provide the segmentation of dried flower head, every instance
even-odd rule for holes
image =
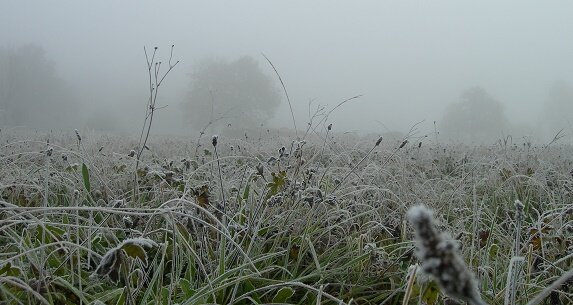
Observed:
[[[80,143],[81,143],[82,138],[81,137],[78,130],[76,128],[74,131],[77,139],[79,144]]]
[[[520,200],[516,199],[515,201],[515,205],[517,212],[517,216],[520,220],[523,219],[524,213],[524,205]]]
[[[80,191],[76,189],[74,189],[73,193],[73,197],[75,200],[79,199],[80,193]]]
[[[212,144],[215,148],[217,146],[218,140],[218,135],[213,135],[212,140]]]
[[[431,211],[424,206],[420,205],[412,207],[408,212],[407,215],[410,222],[414,228],[417,244],[417,251],[416,255],[421,262],[423,271],[433,276],[443,291],[450,296],[466,301],[470,304],[475,305],[482,305],[486,303],[481,299],[474,276],[468,268],[458,253],[456,244],[453,241],[446,239],[444,235],[436,230],[433,217]]]

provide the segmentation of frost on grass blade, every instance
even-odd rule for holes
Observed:
[[[487,304],[481,299],[474,276],[467,267],[458,253],[456,244],[450,240],[446,239],[443,234],[437,231],[435,227],[432,212],[424,206],[420,205],[411,208],[407,214],[409,220],[415,230],[417,246],[417,251],[416,255],[421,262],[423,271],[434,277],[443,291],[450,296],[466,301],[472,305],[478,305]]]

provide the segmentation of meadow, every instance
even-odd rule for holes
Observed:
[[[203,135],[199,137],[151,137],[138,161],[138,139],[126,136],[79,132],[44,133],[14,130],[0,130],[0,304],[430,304],[465,304],[447,295],[442,280],[422,272],[417,254],[414,230],[407,216],[409,208],[421,203],[432,210],[436,228],[460,256],[472,273],[483,303],[492,304],[573,304],[571,282],[562,277],[558,285],[549,286],[571,269],[573,238],[573,148],[560,142],[537,146],[508,138],[486,145],[445,144],[438,137],[410,134],[400,138],[335,134],[329,126],[300,132],[297,137],[271,129],[235,137]],[[543,291],[546,299],[534,300]]]

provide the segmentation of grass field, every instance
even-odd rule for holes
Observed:
[[[459,304],[445,294],[444,280],[421,273],[412,226],[406,214],[413,205],[423,204],[433,211],[436,230],[450,233],[442,236],[474,274],[481,297],[486,304],[526,304],[572,267],[573,217],[573,147],[554,142],[551,146],[533,146],[527,143],[501,141],[485,147],[437,143],[432,137],[394,139],[332,135],[327,129],[296,139],[269,131],[240,138],[151,138],[136,169],[136,139],[110,135],[5,131],[0,132],[0,304]],[[550,289],[544,304],[573,304],[571,281]]]

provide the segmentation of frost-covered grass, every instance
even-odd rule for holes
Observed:
[[[329,134],[326,130],[297,141],[270,131],[236,139],[218,136],[216,150],[210,137],[151,139],[135,173],[136,138],[86,134],[47,134],[3,130],[0,134],[0,304],[261,304],[265,303],[320,304],[444,304],[448,287],[419,270],[440,271],[417,260],[413,229],[406,215],[411,207],[422,203],[433,211],[436,230],[450,232],[442,242],[473,275],[481,299],[488,304],[525,304],[572,267],[573,217],[573,148],[557,143],[547,148],[516,144],[484,146],[440,145],[410,137],[408,144],[401,139],[383,139],[378,146],[376,137],[351,138]],[[573,303],[567,281],[548,295],[553,305]]]

